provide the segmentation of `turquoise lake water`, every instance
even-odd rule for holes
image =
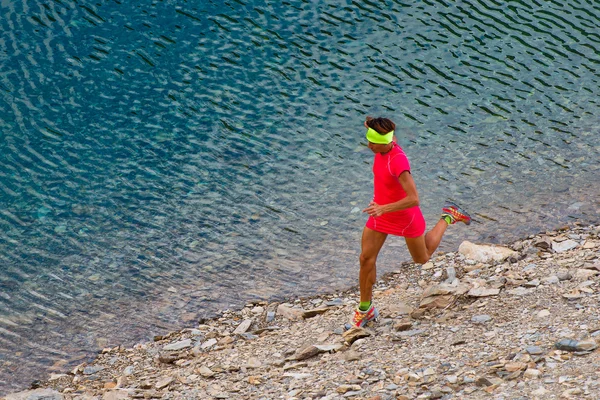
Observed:
[[[453,252],[462,240],[502,243],[569,223],[598,223],[600,212],[600,3],[593,1],[307,1],[96,1],[49,0],[38,2],[0,0],[0,393],[26,388],[30,382],[86,360],[102,347],[151,339],[153,335],[188,326],[223,309],[240,307],[249,302],[329,292],[356,284],[360,232],[367,218],[360,212],[371,199],[371,153],[365,146],[363,122],[366,115],[389,117],[396,122],[398,139],[409,157],[427,222],[433,225],[446,198],[467,208],[477,220],[469,227],[451,227],[440,249]],[[401,239],[389,240],[379,263],[380,272],[392,271],[409,258]]]

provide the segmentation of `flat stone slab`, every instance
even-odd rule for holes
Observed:
[[[323,352],[335,352],[339,350],[344,347],[342,344],[325,344],[321,345],[314,345],[317,349]]]
[[[83,373],[85,375],[92,375],[96,373],[105,369],[104,367],[100,366],[88,366],[84,368]]]
[[[217,344],[217,340],[213,338],[211,338],[202,344],[201,347],[203,349],[207,349]]]
[[[240,334],[240,335],[244,333],[249,329],[252,324],[252,319],[246,319],[236,327],[236,328],[233,332],[233,334]]]
[[[163,350],[168,351],[176,351],[191,347],[192,347],[192,340],[190,339],[187,339],[173,343],[170,344],[163,347]]]
[[[350,344],[361,338],[367,337],[371,335],[368,331],[363,328],[356,327],[352,327],[347,331],[343,333],[343,336],[346,342]]]
[[[468,296],[473,297],[482,297],[495,296],[499,294],[500,293],[500,289],[496,288],[492,288],[478,287],[479,288],[474,288],[470,290],[467,294]]]
[[[459,253],[472,260],[484,263],[492,261],[502,261],[510,257],[514,257],[519,256],[517,252],[506,247],[491,245],[480,245],[467,241],[463,241],[459,247]]]
[[[528,353],[532,355],[539,355],[544,353],[544,351],[541,347],[537,346],[529,346],[524,350]]]
[[[311,318],[318,315],[322,314],[330,310],[330,308],[328,307],[323,307],[314,309],[309,310],[305,310],[302,314],[302,317],[306,319],[307,318]]]
[[[56,391],[49,389],[38,389],[36,390],[32,390],[24,391],[8,395],[3,398],[5,400],[65,400],[62,394]]]
[[[571,250],[579,246],[579,243],[573,240],[569,239],[562,242],[552,242],[552,250],[558,253],[564,252],[570,250]]]

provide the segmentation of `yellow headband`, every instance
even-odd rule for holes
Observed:
[[[367,140],[372,143],[377,144],[388,144],[393,141],[392,140],[394,135],[394,131],[391,131],[385,134],[381,134],[373,129],[372,128],[368,128],[366,135]]]

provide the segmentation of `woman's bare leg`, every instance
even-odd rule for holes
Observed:
[[[387,234],[375,231],[365,227],[363,231],[361,244],[360,265],[359,281],[360,291],[360,302],[367,302],[371,301],[372,295],[372,289],[376,279],[376,259],[387,237]]]
[[[438,247],[445,232],[449,224],[444,219],[440,219],[433,229],[421,236],[416,238],[405,238],[408,249],[414,261],[421,264],[426,263],[431,257]]]

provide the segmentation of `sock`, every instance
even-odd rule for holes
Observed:
[[[371,304],[371,301],[366,302],[362,302],[362,300],[359,305],[359,310],[362,311],[366,311],[370,308]]]
[[[450,215],[446,215],[442,217],[448,225],[452,224],[453,220],[452,222],[452,217]]]

